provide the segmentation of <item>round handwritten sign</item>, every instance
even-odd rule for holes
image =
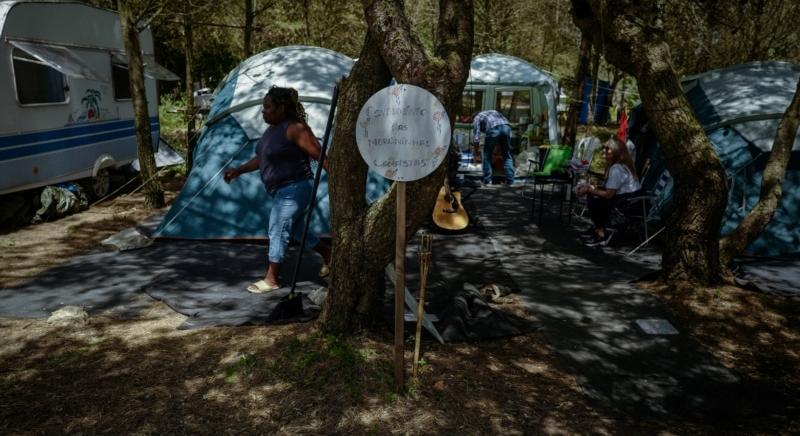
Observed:
[[[369,98],[359,113],[356,129],[356,140],[360,153],[371,169],[389,179],[397,181],[412,181],[420,179],[432,173],[446,157],[451,135],[449,118],[443,106],[434,95],[422,88],[412,85],[398,84],[382,89]]]

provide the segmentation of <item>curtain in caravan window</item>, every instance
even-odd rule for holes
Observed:
[[[112,56],[112,82],[114,94],[114,98],[118,100],[131,99],[131,88],[129,71],[127,65],[116,60],[116,56]]]
[[[77,78],[107,82],[109,82],[109,78],[104,74],[91,67],[88,63],[71,50],[65,47],[39,44],[35,43],[9,40],[12,45],[38,59],[51,67],[68,76]]]
[[[177,81],[181,79],[169,70],[156,62],[154,56],[149,54],[143,54],[142,56],[143,60],[144,74],[148,78],[165,81]],[[127,66],[128,62],[127,55],[123,53],[113,53],[113,61]]]
[[[20,104],[37,104],[62,103],[66,101],[64,77],[61,73],[48,65],[18,49],[13,47],[12,54],[13,66],[17,99]]]

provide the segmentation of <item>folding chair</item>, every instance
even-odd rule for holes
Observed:
[[[537,208],[537,190],[540,204],[538,209],[539,215],[538,224],[541,225],[543,209],[545,208],[544,193],[544,185],[560,185],[561,189],[559,204],[559,221],[563,213],[563,205],[565,193],[565,188],[571,190],[573,180],[572,176],[568,170],[570,159],[572,155],[572,148],[555,145],[551,145],[547,152],[541,171],[533,172],[533,193],[531,209],[531,218],[534,220]],[[568,223],[571,223],[571,213],[573,197],[569,191]]]
[[[659,201],[662,200],[662,194],[671,187],[672,178],[668,170],[665,169],[660,175],[656,183],[651,190],[645,192],[641,195],[626,198],[616,205],[612,211],[611,221],[617,221],[617,224],[612,224],[610,227],[611,234],[609,240],[622,230],[628,227],[633,223],[641,223],[641,227],[643,231],[643,243],[634,249],[629,255],[637,251],[648,243],[663,230],[663,228],[653,235],[650,234],[650,223],[654,222],[661,221],[661,212],[663,208]]]

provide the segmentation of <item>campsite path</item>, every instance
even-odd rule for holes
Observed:
[[[736,415],[736,421],[741,422],[743,410],[753,410],[740,402],[759,401],[743,397],[745,387],[739,377],[721,365],[695,342],[656,297],[632,284],[632,280],[656,268],[652,255],[630,259],[613,249],[597,250],[578,244],[575,230],[549,216],[540,229],[528,219],[530,200],[522,200],[524,186],[479,188],[470,194],[466,203],[474,220],[488,232],[497,252],[501,253],[503,266],[521,289],[520,299],[540,322],[545,337],[564,366],[575,374],[584,392],[598,406],[620,416],[650,418],[672,415],[702,420],[707,423],[722,423]],[[647,335],[635,322],[644,319],[666,319],[679,331],[677,335]]]

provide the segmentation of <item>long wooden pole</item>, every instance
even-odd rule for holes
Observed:
[[[406,212],[406,189],[405,182],[397,182],[396,199],[397,199],[396,214],[396,242],[395,265],[396,278],[395,283],[395,337],[394,358],[395,388],[397,393],[402,393],[404,389],[404,301],[405,279],[405,260],[406,238],[405,218]]]
[[[419,363],[421,340],[421,332],[424,315],[424,305],[428,271],[430,262],[432,236],[427,234],[421,234],[419,241],[420,273],[420,287],[417,314],[417,319],[413,359],[412,372],[413,376],[417,375]]]

